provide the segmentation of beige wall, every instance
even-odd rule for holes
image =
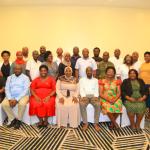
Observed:
[[[129,53],[136,50],[143,56],[143,52],[146,50],[150,50],[150,10],[142,9],[116,8],[92,7],[71,7],[73,6],[65,7],[66,6],[58,7],[53,6],[41,7],[37,6],[33,7],[29,6],[23,7],[24,6],[17,7],[0,7],[0,50],[7,49],[13,53],[11,58],[14,58],[15,51],[20,49],[24,46],[28,46],[31,51],[36,49],[38,50],[41,45],[45,45],[49,50],[55,51],[57,47],[62,47],[66,51],[72,51],[72,46],[77,46],[81,49],[85,47],[89,48],[92,52],[93,47],[97,46],[101,48],[102,52],[108,50],[112,55],[114,48],[120,48],[122,51],[122,55]]]

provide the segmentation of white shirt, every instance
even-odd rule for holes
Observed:
[[[135,66],[130,66],[130,68],[125,64],[122,64],[119,69],[119,77],[120,75],[122,82],[123,80],[128,78],[128,73],[130,69],[136,69],[133,67]]]
[[[86,97],[86,95],[94,95],[94,97],[98,97],[99,95],[99,89],[98,80],[95,78],[88,79],[87,77],[83,77],[85,78],[81,78],[79,81],[79,86],[80,96],[82,97]]]
[[[59,65],[62,61],[62,58],[61,60],[58,56],[55,60],[56,64],[57,62],[58,67]]]
[[[97,69],[97,65],[94,59],[92,58],[83,59],[85,58],[79,58],[76,63],[75,69],[78,69],[79,71],[79,78],[86,77],[86,68],[88,67],[92,67],[93,70],[96,70]]]
[[[37,77],[39,76],[39,67],[41,66],[41,62],[39,61],[36,62],[33,58],[32,60],[27,61],[26,68],[26,70],[30,71],[30,75],[32,80],[33,80]]]
[[[114,56],[110,58],[109,61],[113,63],[115,67],[116,71],[116,74],[118,77],[119,71],[120,66],[123,64],[123,59],[121,58],[118,59]]]
[[[138,61],[133,64],[134,68],[139,72],[139,70],[142,64],[142,62],[138,60]]]

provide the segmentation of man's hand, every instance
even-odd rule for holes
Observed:
[[[15,107],[17,103],[17,100],[13,99],[14,100],[9,100],[10,107]]]

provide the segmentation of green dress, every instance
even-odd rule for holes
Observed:
[[[127,112],[141,114],[145,113],[146,107],[146,103],[144,102],[137,102],[139,101],[133,102],[126,100],[125,104],[127,111]],[[138,81],[136,80],[132,81],[131,80],[131,84],[132,86],[133,92],[131,96],[133,98],[137,99],[141,97],[140,90],[140,85]]]

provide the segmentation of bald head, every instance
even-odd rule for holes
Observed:
[[[22,73],[22,68],[23,70],[22,65],[20,65],[16,64],[14,67],[14,73],[17,77],[18,76]]]
[[[133,63],[134,61],[134,63],[138,61],[139,55],[139,53],[135,51],[132,53]]]
[[[87,78],[90,78],[88,79],[92,78],[93,72],[93,71],[92,67],[87,67],[86,70]]]
[[[119,59],[121,53],[120,49],[115,49],[114,52],[114,56]]]
[[[28,47],[24,47],[23,46],[22,51],[23,56],[27,57],[29,52],[29,51]]]
[[[43,54],[46,52],[46,48],[43,44],[41,47],[40,45],[40,53]]]
[[[105,51],[103,54],[103,60],[104,62],[108,62],[109,56],[109,52]]]
[[[62,57],[63,53],[63,49],[61,48],[57,48],[57,51],[56,52],[58,57]]]
[[[85,47],[82,51],[83,58],[88,58],[89,56],[89,50],[86,48]]]

